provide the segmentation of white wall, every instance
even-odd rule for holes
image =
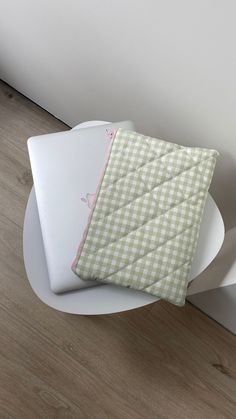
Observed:
[[[228,229],[236,224],[236,46],[236,4],[234,0],[54,0],[10,0],[0,1],[0,77],[70,125],[89,119],[121,120],[130,118],[136,123],[137,129],[145,133],[185,144],[218,148],[221,153],[211,191],[223,213]]]

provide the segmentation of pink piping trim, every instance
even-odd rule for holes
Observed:
[[[118,130],[117,128],[114,132],[113,136],[106,152],[104,164],[101,173],[97,187],[95,193],[95,198],[94,198],[90,213],[83,234],[83,236],[79,244],[76,256],[71,266],[71,268],[76,274],[76,266],[78,262],[81,252],[87,236],[92,217],[96,204],[97,200],[101,187],[102,183],[105,173],[109,160],[113,143],[114,139]]]

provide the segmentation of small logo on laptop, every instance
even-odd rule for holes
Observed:
[[[85,198],[83,197],[82,196],[81,201],[87,204],[90,209],[92,208],[95,198],[96,194],[95,193],[93,194],[87,193]]]

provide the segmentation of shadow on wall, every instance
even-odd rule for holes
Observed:
[[[217,163],[216,169],[210,190],[222,214],[225,223],[226,231],[236,227],[236,163],[232,157],[229,152],[219,150],[220,154],[219,159]],[[236,247],[236,241],[235,243],[235,249]]]

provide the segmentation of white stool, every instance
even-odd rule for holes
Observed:
[[[106,314],[120,312],[144,306],[159,300],[158,298],[141,292],[113,285],[104,285],[57,295],[52,292],[49,286],[49,281],[41,231],[34,189],[32,187],[28,202],[25,215],[23,237],[23,250],[25,266],[29,282],[36,295],[46,304],[53,308],[67,313],[85,315]],[[201,226],[198,245],[190,276],[190,280],[194,279],[210,264],[217,254],[221,247],[224,239],[224,225],[222,217],[219,210],[209,193]],[[78,129],[97,124],[104,124],[104,121],[94,121],[81,124],[72,129]]]

